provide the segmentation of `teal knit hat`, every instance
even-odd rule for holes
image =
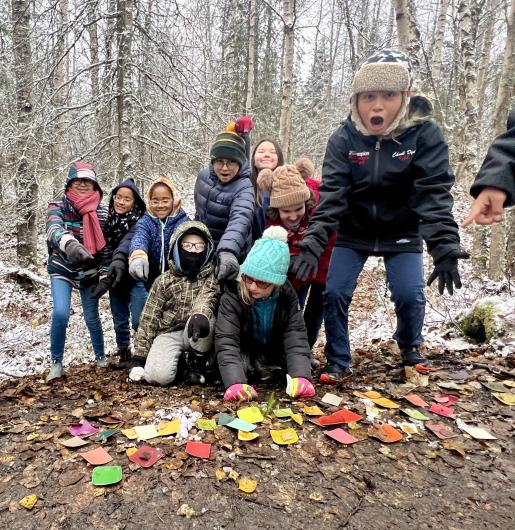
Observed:
[[[240,272],[257,280],[259,280],[277,285],[282,285],[285,283],[290,262],[290,257],[289,248],[287,242],[287,231],[283,228],[279,226],[273,226],[268,228],[263,232],[263,236],[255,242],[249,253],[240,268]]]

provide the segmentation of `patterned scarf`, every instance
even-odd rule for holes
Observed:
[[[100,191],[96,190],[87,195],[82,195],[69,188],[65,193],[67,198],[79,215],[81,215],[83,220],[83,230],[84,246],[90,253],[94,255],[104,247],[106,243],[100,225],[96,210],[101,201]]]
[[[116,213],[113,205],[110,206],[104,232],[107,246],[110,251],[114,252],[119,245],[121,241],[131,228],[139,219],[143,214],[139,205],[135,204],[131,210],[123,214]]]

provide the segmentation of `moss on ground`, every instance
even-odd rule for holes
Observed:
[[[494,316],[496,311],[494,305],[490,303],[486,303],[482,304],[477,304],[463,319],[458,322],[461,330],[464,335],[480,343],[488,342],[494,336],[495,326]]]

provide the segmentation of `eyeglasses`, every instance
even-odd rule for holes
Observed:
[[[152,199],[149,201],[151,206],[170,206],[172,203],[172,199],[168,199],[158,200]]]
[[[250,287],[254,282],[256,286],[261,289],[265,289],[271,286],[272,284],[268,282],[257,280],[245,274],[242,274],[241,277],[244,281],[246,285]]]
[[[134,200],[134,199],[123,197],[116,195],[115,194],[114,199],[115,201],[120,203],[123,204],[131,204]]]
[[[91,179],[85,178],[77,178],[72,180],[71,185],[71,186],[75,186],[77,187],[79,186],[94,187],[94,183]]]
[[[184,250],[189,251],[193,250],[195,251],[202,252],[206,247],[206,243],[202,242],[193,243],[191,242],[181,242],[181,246]]]
[[[233,169],[237,167],[239,165],[238,162],[232,160],[222,159],[215,159],[213,162],[213,166],[218,167],[216,168],[221,169],[225,166],[229,169]]]

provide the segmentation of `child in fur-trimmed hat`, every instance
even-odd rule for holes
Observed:
[[[310,220],[314,213],[318,202],[318,186],[313,190],[308,184],[314,174],[314,165],[308,158],[298,160],[294,165],[286,165],[276,168],[273,172],[265,169],[258,176],[258,189],[269,194],[270,198],[270,205],[267,211],[267,226],[281,226],[287,230],[289,251],[293,263],[297,259],[300,253],[299,245],[305,236]],[[329,263],[334,244],[335,236],[333,236],[319,260],[317,273],[302,281],[298,280],[293,274],[289,273],[288,278],[297,293],[300,305],[304,310],[304,315],[310,349],[315,345],[323,320],[323,293],[325,288]]]
[[[461,285],[457,261],[468,256],[459,249],[460,242],[457,225],[453,218],[451,189],[454,179],[449,166],[448,149],[438,126],[430,119],[431,105],[425,98],[412,96],[413,74],[411,62],[406,54],[398,50],[382,49],[370,56],[357,72],[353,80],[350,115],[329,138],[323,165],[320,202],[302,242],[300,255],[292,265],[291,272],[302,281],[316,274],[320,257],[335,229],[337,238],[329,269],[324,301],[327,363],[320,377],[321,382],[333,383],[341,381],[350,375],[351,354],[348,330],[348,312],[359,274],[369,256],[383,256],[389,285],[397,316],[397,327],[394,336],[399,346],[403,364],[421,368],[429,363],[421,349],[425,306],[422,249],[423,239],[436,266],[428,284],[438,277],[440,293],[446,287],[450,294]]]

